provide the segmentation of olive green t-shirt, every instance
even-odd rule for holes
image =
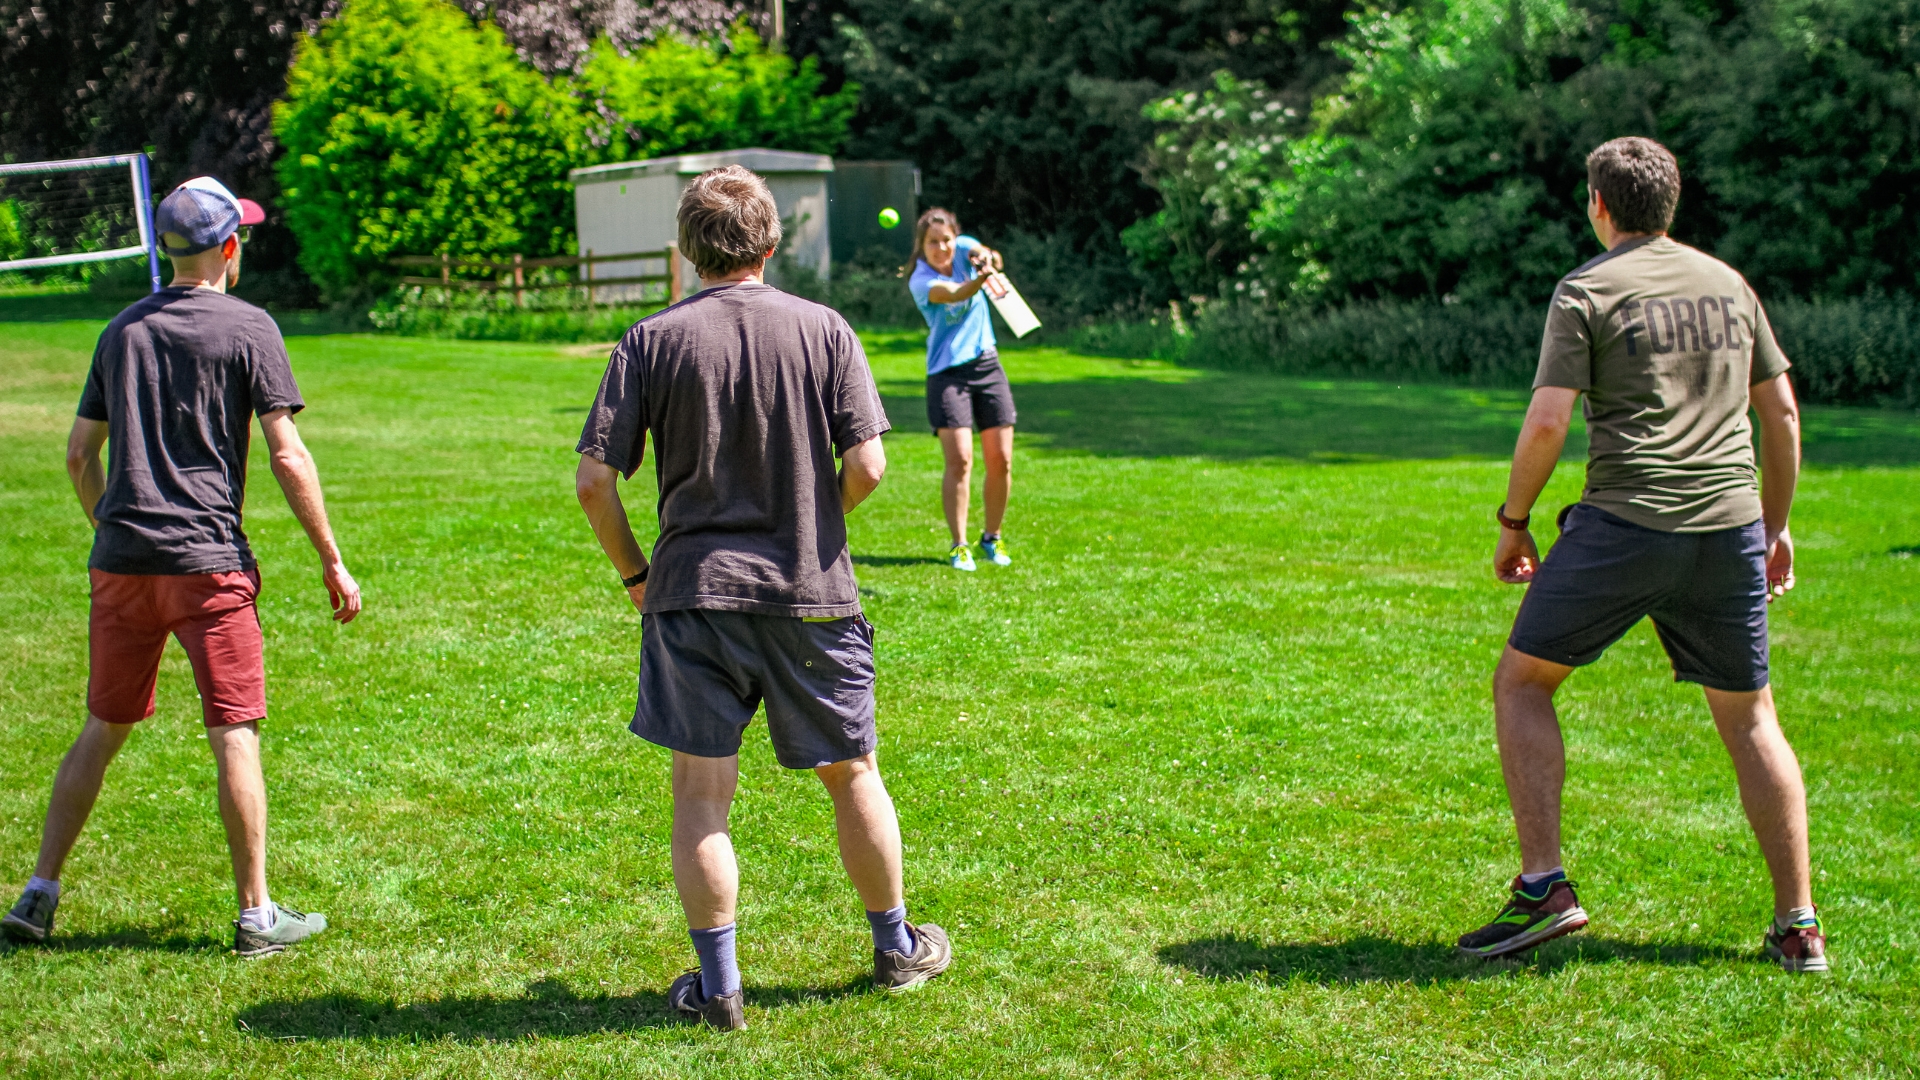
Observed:
[[[1789,368],[1756,295],[1738,273],[1720,261],[1662,235],[1629,241],[1586,263],[1558,283],[1551,305],[1534,386],[1582,390],[1591,446],[1583,501],[1639,525],[1665,532],[1704,532],[1748,525],[1762,516],[1748,411],[1750,386],[1775,378]]]

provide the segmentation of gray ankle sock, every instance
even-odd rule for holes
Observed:
[[[57,901],[61,892],[61,887],[59,881],[42,878],[36,875],[31,877],[24,891],[39,891],[49,894]]]
[[[912,957],[916,944],[905,923],[906,907],[904,903],[883,912],[866,911],[872,932],[876,952],[894,951],[908,957]]]
[[[738,992],[741,988],[741,979],[736,956],[736,935],[737,923],[730,923],[723,926],[706,929],[690,929],[689,934],[700,961],[700,969],[702,993],[708,998]]]

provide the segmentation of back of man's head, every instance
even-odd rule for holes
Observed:
[[[1669,229],[1677,206],[1681,185],[1676,159],[1663,145],[1644,137],[1623,137],[1604,143],[1587,157],[1589,187],[1600,194],[1616,230],[1625,233],[1664,233]]]
[[[762,263],[768,253],[778,246],[783,234],[777,206],[763,179],[743,166],[733,165],[707,171],[691,182],[682,194],[678,210],[680,249],[704,278],[716,278]]]

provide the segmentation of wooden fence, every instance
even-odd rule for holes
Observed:
[[[520,254],[489,258],[457,258],[444,254],[437,256],[399,256],[388,260],[395,267],[430,267],[439,270],[439,277],[401,276],[401,284],[490,291],[513,290],[516,304],[525,304],[525,291],[561,288],[586,288],[589,313],[595,308],[597,288],[605,286],[666,283],[669,303],[677,303],[684,295],[678,246],[670,245],[666,249],[620,254],[598,254],[590,249],[583,256],[526,257]],[[594,269],[597,264],[628,262],[640,259],[666,259],[667,271],[663,274],[595,278]],[[573,281],[528,283],[525,270],[543,267],[583,267],[585,276]],[[454,271],[511,271],[508,280],[481,281],[453,278]]]

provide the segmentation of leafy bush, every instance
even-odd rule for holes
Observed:
[[[826,95],[814,65],[769,52],[743,23],[727,38],[693,43],[669,36],[625,55],[603,40],[578,76],[550,80],[518,58],[493,23],[474,24],[444,0],[352,0],[298,49],[286,100],[275,112],[276,131],[287,150],[279,167],[290,223],[301,239],[301,263],[333,295],[366,294],[394,276],[386,263],[393,254],[548,255],[570,252],[574,242],[570,169],[606,161],[753,145],[831,153],[842,138],[859,90],[851,85]]]
[[[664,35],[649,46],[623,54],[606,38],[596,43],[580,77],[580,87],[610,109],[601,157],[611,161],[652,158],[672,154],[758,146],[830,154],[839,148],[858,101],[859,85],[850,83],[831,93],[823,93],[816,61],[809,56],[796,66],[785,54],[767,51],[751,29],[743,23],[735,25],[727,39],[710,38],[698,44]]]
[[[385,263],[394,254],[559,254],[569,247],[572,231],[568,170],[587,156],[583,115],[573,97],[517,59],[495,26],[474,24],[443,0],[355,0],[298,48],[285,101],[275,109],[275,130],[287,151],[278,164],[289,223],[301,240],[300,265],[334,294],[352,293],[393,274]]]
[[[1424,0],[1402,7],[1358,12],[1351,33],[1334,47],[1350,70],[1305,116],[1293,115],[1260,83],[1221,76],[1209,91],[1161,99],[1147,114],[1163,126],[1148,166],[1166,206],[1128,232],[1129,245],[1141,270],[1171,278],[1182,294],[1231,295],[1320,306],[1373,298],[1543,301],[1558,278],[1593,250],[1582,211],[1585,153],[1607,137],[1652,135],[1676,150],[1686,184],[1673,235],[1731,261],[1767,296],[1843,296],[1869,290],[1911,292],[1920,276],[1920,218],[1905,208],[1920,168],[1920,0],[1753,0],[1720,4],[1665,0]]]
[[[1437,304],[1414,301],[1370,301],[1309,313],[1282,313],[1269,305],[1240,300],[1205,304],[1180,331],[1172,320],[1091,327],[1074,333],[1072,344],[1081,350],[1106,355],[1161,358],[1202,366],[1283,373],[1466,382],[1477,385],[1527,387],[1535,374],[1545,313],[1543,306],[1500,300],[1479,303]],[[1874,300],[1811,301],[1787,298],[1767,306],[1779,343],[1793,362],[1792,377],[1802,399],[1819,403],[1920,407],[1920,304],[1901,296]]]

